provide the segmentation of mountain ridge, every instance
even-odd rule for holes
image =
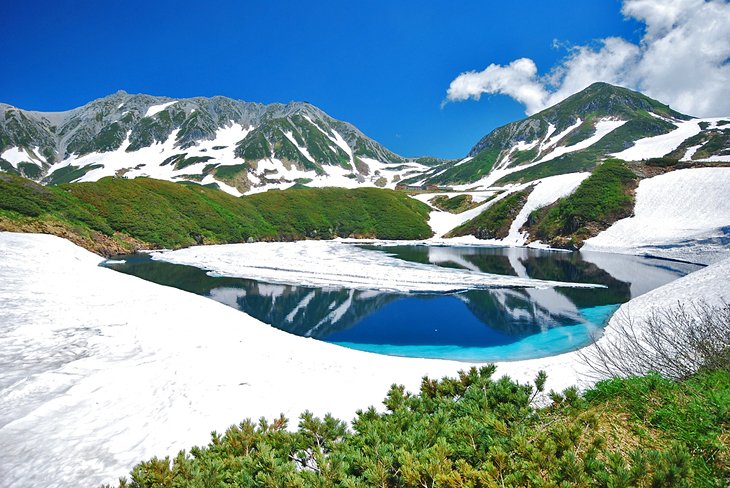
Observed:
[[[333,118],[309,102],[297,102],[265,104],[231,99],[223,96],[182,98],[127,93],[121,90],[65,112],[28,111],[0,103],[0,169],[50,184],[77,181],[94,181],[106,176],[134,178],[144,176],[171,181],[187,181],[215,187],[236,195],[301,185],[316,186],[408,188],[451,188],[458,191],[474,188],[505,187],[567,173],[588,172],[612,156],[629,161],[663,159],[665,165],[730,162],[730,118],[699,119],[677,112],[667,105],[630,89],[599,82],[532,116],[500,126],[482,137],[462,160],[444,160],[430,157],[404,158],[364,135],[356,126]]]
[[[166,178],[198,181],[225,186],[231,193],[242,193],[258,186],[291,184],[300,179],[332,176],[331,166],[340,167],[337,177],[355,180],[351,185],[394,186],[399,173],[423,168],[430,158],[418,162],[396,154],[368,137],[352,124],[335,119],[309,102],[297,102],[265,104],[232,99],[220,96],[210,97],[175,98],[118,92],[70,110],[61,112],[28,111],[6,104],[0,104],[0,168],[49,183],[72,181],[52,176],[54,172],[67,166],[75,168],[63,171],[62,176],[74,176],[77,181],[89,172],[97,171],[90,179],[114,175],[147,176],[160,177],[153,172],[172,156],[177,156],[197,166],[191,174],[170,171]],[[101,172],[94,164],[105,166],[108,154],[117,151],[116,161],[128,154],[160,144],[165,145],[166,158],[155,158],[150,154],[144,154],[145,160],[120,164],[112,171]],[[218,178],[216,168],[227,166],[240,166],[223,172],[226,176]],[[216,141],[225,135],[225,142],[204,147],[205,143]],[[212,150],[228,152],[222,159]],[[199,164],[207,161],[218,164],[214,166]],[[391,171],[397,165],[408,166]],[[266,168],[258,169],[263,160]],[[151,167],[145,172],[140,165]]]
[[[524,119],[506,124],[491,131],[477,142],[462,161],[452,166],[442,165],[427,170],[425,174],[406,180],[405,184],[419,183],[425,185],[449,186],[474,184],[480,180],[492,184],[518,183],[555,175],[581,171],[591,171],[602,160],[629,150],[640,141],[668,135],[687,126],[687,138],[698,136],[711,139],[709,132],[717,129],[723,135],[714,138],[715,152],[698,153],[708,157],[719,156],[724,157],[730,154],[730,131],[718,126],[715,119],[700,119],[675,111],[668,106],[641,93],[606,83],[598,82],[554,105]],[[689,149],[682,140],[664,152],[658,152],[649,157],[662,157],[678,149]],[[681,161],[685,152],[675,158]]]

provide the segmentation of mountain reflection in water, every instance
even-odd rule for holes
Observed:
[[[599,253],[569,253],[520,248],[455,247],[409,245],[383,246],[368,245],[364,248],[389,254],[403,260],[454,268],[546,280],[602,284],[607,288],[561,288],[529,289],[513,288],[473,290],[452,294],[400,294],[339,288],[316,288],[267,283],[246,279],[209,276],[203,269],[153,260],[147,255],[124,256],[125,262],[105,264],[110,268],[151,281],[208,297],[242,311],[268,324],[291,333],[365,350],[397,355],[473,360],[523,359],[565,352],[586,345],[619,305],[638,295],[676,279],[698,268],[694,265],[640,257]]]

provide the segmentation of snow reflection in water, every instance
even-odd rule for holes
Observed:
[[[548,356],[570,351],[588,344],[622,302],[683,276],[699,267],[689,264],[632,256],[601,253],[566,253],[532,249],[403,245],[382,247],[370,245],[360,247],[408,262],[542,280],[602,284],[607,288],[503,288],[472,290],[446,294],[403,294],[379,291],[328,287],[310,287],[268,283],[248,279],[210,276],[203,270],[196,267],[151,260],[147,255],[125,256],[125,262],[106,262],[110,268],[155,282],[199,294],[244,311],[262,321],[294,334],[339,344],[351,348],[392,355],[478,361],[516,360]]]

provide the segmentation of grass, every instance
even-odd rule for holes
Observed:
[[[476,207],[482,204],[484,202],[474,203],[471,195],[467,194],[462,194],[450,198],[445,195],[440,195],[433,198],[429,201],[432,205],[440,210],[457,214]]]
[[[237,198],[218,190],[194,184],[180,184],[146,178],[127,179],[106,177],[96,182],[64,184],[52,187],[45,187],[19,176],[0,173],[0,214],[6,221],[5,227],[14,227],[18,230],[34,227],[33,223],[52,221],[65,237],[73,234],[87,236],[95,232],[108,238],[121,236],[138,246],[152,248],[160,247],[177,248],[196,244],[245,242],[249,240],[289,240],[309,238],[366,237],[389,239],[418,239],[430,237],[431,231],[427,223],[429,209],[427,205],[412,199],[400,192],[371,188],[350,190],[331,188],[274,191]],[[85,247],[94,247],[85,242]]]
[[[598,166],[591,175],[581,183],[574,193],[549,206],[534,211],[530,216],[526,225],[530,236],[556,247],[580,248],[582,241],[609,227],[613,222],[632,215],[634,204],[634,192],[638,179],[622,160],[611,159]]]
[[[728,432],[730,428],[730,374],[726,371],[708,371],[678,383],[655,375],[603,381],[581,395],[574,387],[548,396],[554,401],[545,408],[535,408],[530,402],[544,390],[545,376],[541,372],[532,384],[519,384],[507,378],[493,379],[494,366],[460,372],[458,378],[423,379],[419,392],[409,393],[401,386],[393,385],[383,401],[386,410],[380,412],[371,407],[359,411],[351,426],[328,415],[321,419],[307,412],[301,415],[297,429],[287,430],[288,420],[282,416],[271,422],[245,420],[221,433],[212,432],[210,444],[179,453],[175,458],[154,458],[140,463],[131,471],[131,480],[121,479],[119,487],[230,486],[323,487],[509,486],[654,487],[724,487],[730,474]]]
[[[500,150],[496,148],[490,148],[479,153],[471,160],[458,166],[452,166],[439,176],[427,179],[430,184],[445,184],[470,183],[478,180],[484,177],[490,172],[500,153]]]
[[[530,192],[530,189],[513,193],[494,203],[473,219],[457,227],[445,235],[445,237],[455,237],[469,235],[473,235],[480,239],[501,239],[507,236],[512,222],[526,202]]]

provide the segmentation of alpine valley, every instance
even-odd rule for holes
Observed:
[[[88,486],[151,487],[206,486],[326,487],[415,486],[725,486],[730,474],[730,366],[730,117],[696,119],[634,91],[598,82],[543,111],[491,131],[461,160],[400,156],[308,103],[262,105],[220,97],[181,99],[117,93],[68,112],[40,113],[0,104],[0,485],[10,488]]]
[[[66,236],[90,249],[106,254],[142,248],[187,246],[191,244],[343,237],[369,237],[395,239],[456,238],[503,245],[526,245],[534,242],[572,249],[591,247],[684,258],[706,262],[725,254],[730,214],[724,195],[730,179],[730,117],[700,119],[680,113],[640,93],[604,83],[596,83],[552,107],[489,132],[462,160],[443,160],[431,157],[408,158],[393,153],[348,123],[336,120],[307,102],[265,105],[220,97],[177,99],[119,92],[68,112],[40,113],[0,104],[0,168],[9,174],[1,179],[0,229],[40,231]],[[619,220],[626,221],[603,236],[598,236]],[[660,229],[650,226],[662,219]],[[352,191],[320,188],[341,187]]]

